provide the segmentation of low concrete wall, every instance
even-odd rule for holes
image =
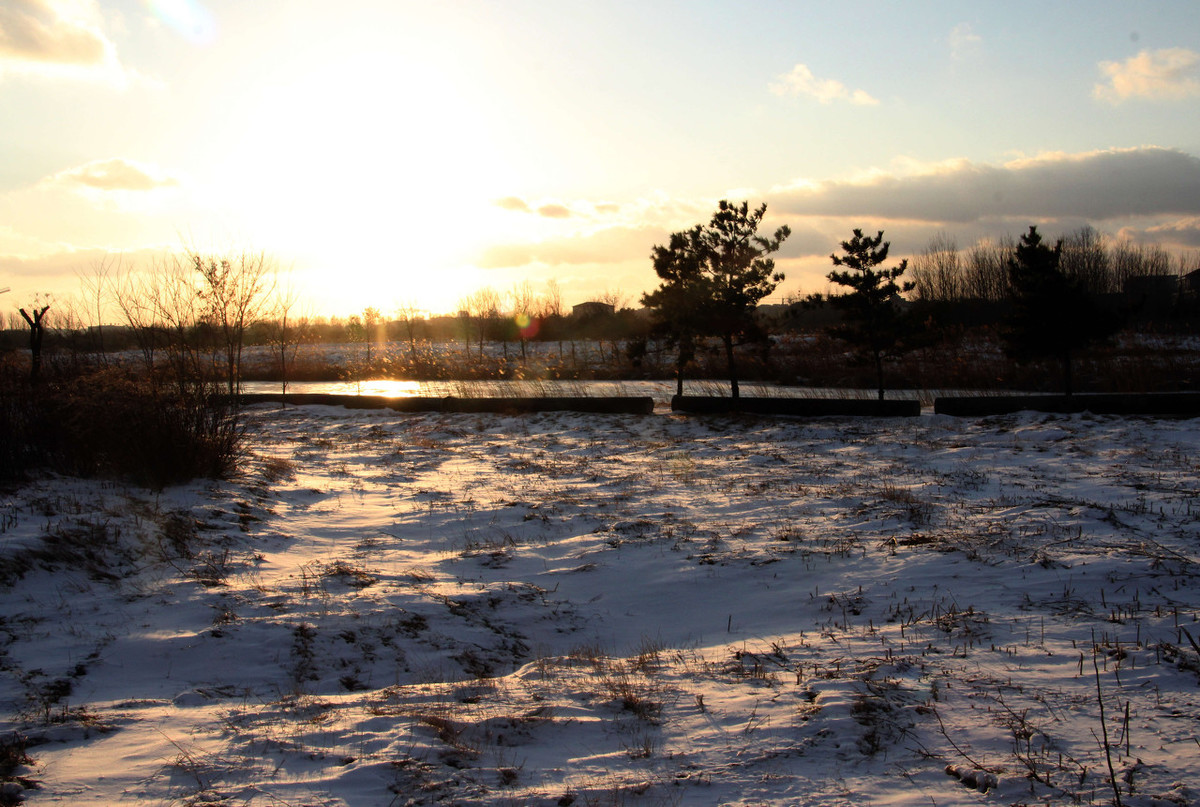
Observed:
[[[741,398],[698,396],[673,396],[671,403],[672,410],[699,414],[740,413],[805,416],[863,416],[886,417],[914,417],[920,415],[920,402],[915,400],[892,400],[862,399],[761,397]]]
[[[308,393],[296,394],[265,393],[261,394],[244,394],[238,397],[242,404],[274,402],[296,405],[323,405],[342,406],[353,409],[391,409],[395,411],[414,413],[420,412],[473,413],[492,412],[521,413],[563,411],[595,413],[646,414],[653,413],[654,403],[651,397],[591,397],[585,396],[567,397],[396,397]]]
[[[654,399],[648,396],[605,397],[570,396],[566,397],[480,397],[446,398],[447,408],[442,411],[461,412],[537,412],[566,411],[592,413],[649,414],[654,411]]]
[[[935,398],[934,413],[958,416],[981,416],[1007,414],[1022,411],[1032,411],[1069,414],[1087,411],[1097,414],[1192,416],[1200,416],[1200,393],[1151,393],[1101,394],[1086,393],[1070,395],[979,396],[945,397]]]

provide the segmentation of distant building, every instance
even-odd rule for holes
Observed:
[[[579,319],[585,319],[603,316],[610,316],[615,314],[615,306],[611,304],[602,302],[593,301],[577,304],[572,307],[572,317]]]
[[[1179,279],[1178,275],[1162,274],[1152,274],[1154,275],[1135,276],[1126,278],[1123,284],[1123,292],[1127,295],[1153,297],[1169,297],[1174,295],[1179,287]]]

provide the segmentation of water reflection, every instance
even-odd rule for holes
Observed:
[[[359,382],[351,381],[325,382],[293,382],[288,384],[287,391],[294,394],[309,393],[395,397],[515,397],[560,396],[566,397],[649,396],[658,404],[669,404],[676,385],[671,381],[420,381],[373,379]],[[279,382],[243,382],[243,390],[248,393],[278,393],[281,389]],[[715,386],[698,387],[686,391],[691,395],[725,395]]]
[[[359,381],[317,382],[293,382],[288,385],[289,394],[313,393],[394,397],[513,397],[558,396],[566,397],[647,396],[654,399],[656,406],[668,406],[675,391],[675,382],[668,380],[645,381],[635,380],[613,381],[504,381],[417,381],[374,379]],[[742,382],[743,397],[791,397],[846,398],[874,397],[874,390],[780,386],[772,384],[749,384]],[[713,381],[685,382],[684,392],[688,395],[711,396],[728,396],[729,384]],[[246,393],[279,393],[282,386],[277,382],[244,382],[243,387]],[[888,398],[906,399],[919,398],[925,403],[931,392],[919,393],[913,390],[888,391]]]

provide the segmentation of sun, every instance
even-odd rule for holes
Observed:
[[[223,159],[212,189],[238,211],[239,227],[260,247],[292,257],[330,308],[344,311],[409,302],[430,311],[454,311],[458,299],[486,281],[472,263],[489,239],[498,236],[494,202],[511,183],[504,160],[487,136],[487,121],[479,120],[449,82],[428,79],[406,83],[393,95],[380,94],[390,83],[381,79],[405,68],[386,54],[366,54],[296,76],[260,94],[243,124],[243,132]]]

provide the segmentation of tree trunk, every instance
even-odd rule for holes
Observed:
[[[43,318],[50,305],[40,308],[33,308],[33,315],[28,314],[23,307],[18,310],[30,327],[30,347],[31,353],[30,382],[36,382],[40,376],[42,344],[44,333]]]
[[[681,334],[679,342],[677,358],[677,395],[682,396],[683,392],[684,371],[687,364],[694,358],[695,348],[691,336],[687,334]]]
[[[723,335],[727,358],[727,364],[731,387],[731,397],[736,399],[740,397],[732,334]]]
[[[1069,396],[1073,393],[1072,384],[1072,358],[1070,350],[1065,350],[1062,357],[1063,369],[1063,375],[1065,395]]]
[[[876,353],[875,358],[876,371],[877,375],[878,396],[878,400],[882,401],[885,397],[884,383],[883,378],[883,366],[881,354]]]

